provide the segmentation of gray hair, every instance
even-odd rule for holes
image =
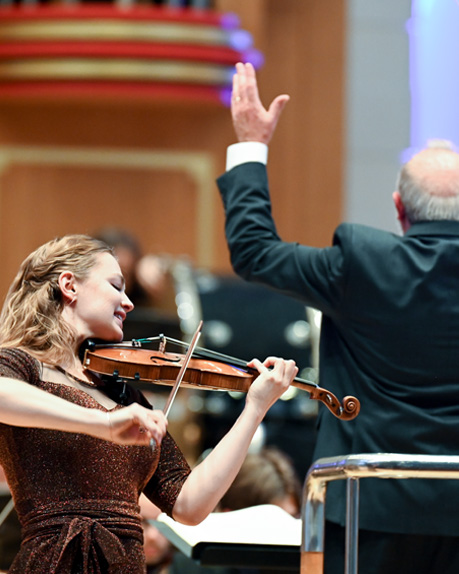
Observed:
[[[427,147],[404,165],[400,171],[397,181],[397,188],[400,194],[408,219],[412,224],[418,221],[453,220],[459,221],[459,156],[452,143],[444,140],[433,140],[428,143]]]

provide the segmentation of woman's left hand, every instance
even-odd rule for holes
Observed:
[[[268,357],[263,363],[257,359],[254,359],[247,365],[258,370],[260,374],[252,384],[248,392],[247,401],[255,404],[266,412],[289,387],[298,372],[298,368],[293,360],[287,360],[275,357]]]

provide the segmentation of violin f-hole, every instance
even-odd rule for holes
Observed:
[[[172,364],[176,364],[180,363],[181,359],[182,358],[176,357],[174,358],[165,356],[160,359],[154,356],[151,356],[150,359],[151,360],[153,364],[160,364],[164,362],[169,362]]]

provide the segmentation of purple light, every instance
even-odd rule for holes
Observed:
[[[255,69],[260,69],[264,64],[264,57],[262,53],[258,50],[254,49],[246,50],[242,55],[242,61],[246,63],[251,63]]]
[[[253,43],[253,39],[251,34],[247,31],[243,30],[236,30],[229,33],[229,42],[232,48],[238,51],[245,51],[252,47]]]
[[[240,25],[240,20],[238,15],[234,13],[224,13],[221,17],[220,24],[223,29],[228,30],[232,30],[237,29]]]
[[[219,95],[220,99],[224,106],[229,108],[231,106],[231,102],[232,88],[223,88],[219,91]]]
[[[444,2],[436,2],[432,0],[413,0],[411,18],[407,25],[410,47],[411,128],[411,149],[423,148],[429,139],[445,139],[459,143],[459,116],[458,112],[459,92],[459,77],[455,74],[459,49],[459,5],[458,1]]]

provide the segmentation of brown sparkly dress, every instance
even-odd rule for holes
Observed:
[[[164,437],[161,446],[153,451],[148,447],[122,446],[86,435],[34,428],[16,427],[0,423],[0,463],[4,468],[22,527],[23,542],[9,574],[143,574],[146,570],[143,549],[143,537],[137,497],[142,491],[164,512],[171,514],[175,501],[190,470],[183,456],[169,434]],[[87,408],[106,409],[84,391],[73,387],[41,380],[41,364],[22,350],[0,348],[0,376],[24,380],[46,391]]]

